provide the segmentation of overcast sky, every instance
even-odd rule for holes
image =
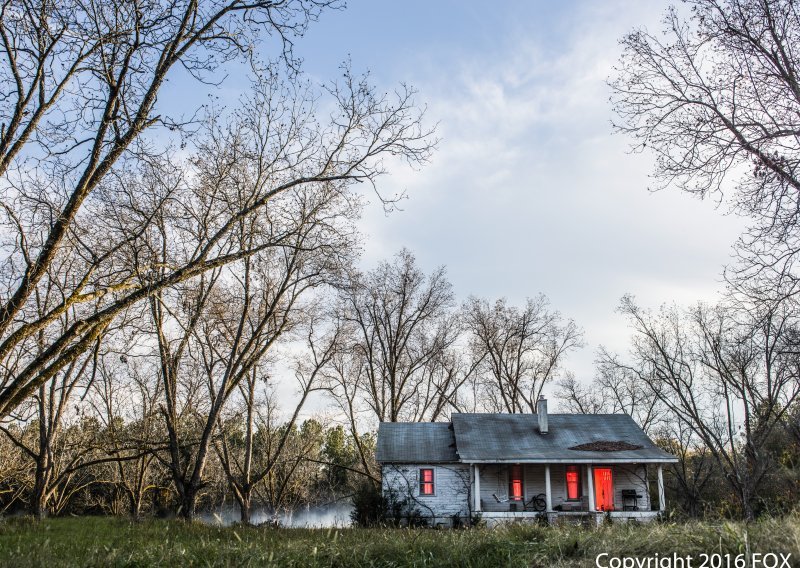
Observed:
[[[387,89],[401,80],[416,86],[442,141],[431,163],[416,173],[400,167],[379,182],[385,192],[407,191],[401,210],[386,217],[377,205],[368,208],[362,226],[365,236],[364,267],[370,267],[405,246],[412,250],[426,271],[444,263],[460,300],[472,294],[493,299],[504,296],[517,305],[540,292],[547,295],[554,306],[585,329],[587,346],[567,364],[583,380],[592,379],[594,352],[601,343],[618,350],[626,349],[628,334],[624,320],[614,311],[622,294],[633,293],[642,304],[655,307],[664,302],[690,303],[713,299],[721,287],[721,270],[744,223],[709,201],[700,201],[675,191],[648,192],[652,156],[627,154],[628,139],[612,132],[607,80],[620,54],[619,38],[638,25],[657,31],[668,1],[504,2],[348,0],[347,10],[325,14],[296,45],[308,72],[325,78],[349,54],[356,69],[370,69],[377,83]]]

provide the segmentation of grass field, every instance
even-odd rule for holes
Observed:
[[[653,524],[648,526],[604,526],[595,530],[567,527],[553,528],[525,525],[509,526],[497,529],[447,530],[414,529],[285,529],[237,527],[223,528],[172,521],[149,521],[135,523],[113,518],[59,518],[38,522],[28,519],[0,520],[0,566],[425,566],[594,566],[597,554],[608,553],[612,556],[651,557],[673,554],[695,556],[692,568],[700,568],[700,554],[731,554],[731,563],[738,554],[764,553],[791,554],[790,566],[800,566],[800,515],[787,518],[761,521],[748,526],[732,523]]]

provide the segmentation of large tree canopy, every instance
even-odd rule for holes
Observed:
[[[5,417],[62,368],[83,356],[117,317],[158,293],[264,250],[287,245],[292,217],[314,215],[313,200],[297,200],[298,195],[339,195],[344,201],[356,199],[349,192],[354,182],[371,182],[384,170],[382,156],[391,155],[424,162],[431,148],[429,133],[420,128],[420,114],[407,87],[383,96],[346,66],[337,83],[310,85],[298,71],[289,51],[291,41],[331,2],[311,0],[241,2],[237,0],[126,2],[94,4],[39,2],[6,2],[0,10],[0,79],[12,89],[0,99],[0,418]],[[241,103],[221,116],[214,108],[177,150],[169,136],[144,136],[149,129],[158,125],[181,131],[181,119],[161,114],[156,99],[179,66],[200,82],[210,80],[220,65],[240,56],[247,58],[269,34],[282,39],[283,62],[261,67],[251,58],[254,86]]]
[[[800,250],[800,18],[797,3],[790,0],[688,0],[689,13],[672,7],[665,16],[663,34],[654,34],[639,28],[620,40],[625,51],[611,83],[613,107],[619,118],[615,126],[635,139],[634,148],[656,153],[655,177],[661,187],[674,186],[699,196],[723,195],[734,210],[754,220],[737,248],[746,261],[743,272],[747,277],[777,270],[779,274],[790,275]]]

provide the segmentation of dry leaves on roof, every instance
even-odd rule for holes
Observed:
[[[608,452],[643,449],[643,446],[629,443],[624,441],[597,441],[578,445],[569,448],[570,450],[585,451],[593,451]]]

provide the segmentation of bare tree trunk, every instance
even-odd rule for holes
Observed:
[[[141,504],[141,499],[138,499],[135,493],[130,490],[126,490],[127,495],[129,504],[129,515],[133,520],[137,522],[140,520]]]
[[[750,497],[747,492],[743,492],[741,496],[741,503],[743,512],[743,516],[746,522],[750,522],[754,520],[755,516]]]
[[[180,516],[187,521],[191,521],[195,520],[196,514],[196,504],[197,492],[195,488],[190,485],[184,489],[180,507]]]
[[[243,487],[237,497],[238,502],[239,500],[240,514],[240,520],[242,524],[249,525],[251,524],[252,501],[252,488],[248,487]]]
[[[49,496],[49,488],[52,469],[49,458],[48,452],[42,452],[36,462],[35,481],[31,497],[31,512],[35,518],[40,520],[46,518],[49,512],[48,506]]]

